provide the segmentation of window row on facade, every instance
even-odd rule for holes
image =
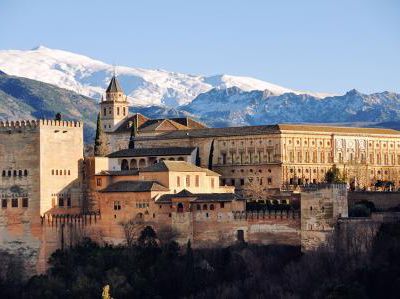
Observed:
[[[125,170],[143,168],[148,166],[165,160],[174,161],[185,161],[185,157],[179,157],[173,158],[175,157],[165,158],[149,157],[147,159],[143,158],[133,159],[122,159],[121,162],[121,170]]]
[[[10,207],[15,208],[21,207],[24,208],[28,208],[29,204],[29,201],[27,197],[22,197],[24,198],[2,198],[1,201],[2,208],[6,208],[10,206]]]
[[[2,176],[5,177],[13,177],[11,176],[17,177],[28,176],[28,170],[26,169],[24,170],[2,170]]]
[[[116,112],[118,116],[121,114],[121,111],[120,107],[116,107]],[[126,116],[126,107],[122,107],[122,116]],[[107,108],[103,108],[103,116],[107,116]],[[112,111],[112,107],[108,107],[108,113],[110,116],[113,112]]]
[[[238,154],[232,152],[228,153],[222,152],[220,157],[218,159],[218,164],[242,164],[267,163],[272,163],[276,161],[275,156],[273,152],[272,151],[265,154],[261,152],[248,152],[247,154],[243,152]]]
[[[271,177],[248,177],[247,179],[243,178],[220,178],[220,184],[223,186],[235,186],[240,187],[238,186],[243,186],[247,183],[255,183],[261,185],[272,185],[273,183],[273,178]]]
[[[186,187],[190,187],[192,183],[192,179],[190,175],[187,175],[183,178],[181,178],[181,176],[177,176],[176,179],[176,183],[177,187],[179,187],[183,186],[183,179],[185,180],[185,185]],[[199,187],[200,185],[200,177],[199,175],[195,175],[194,178],[194,185],[195,187]],[[211,186],[213,189],[214,185],[214,178],[211,178]]]
[[[51,175],[71,175],[71,171],[66,169],[62,170],[63,169],[52,169],[51,171]]]

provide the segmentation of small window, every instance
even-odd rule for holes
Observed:
[[[68,171],[68,175],[72,174],[71,173],[69,169]]]
[[[22,177],[23,172],[21,171],[23,170],[19,170],[18,172],[18,176]]]
[[[199,179],[200,181],[199,175],[196,175],[195,178],[195,186],[198,187],[199,187]]]
[[[220,208],[224,208],[224,202],[221,202],[220,204]]]
[[[197,210],[201,210],[201,205],[199,204],[197,204],[196,208]]]
[[[120,113],[120,107],[117,107],[117,115],[121,114]]]
[[[56,175],[58,175],[58,170],[56,170]]]
[[[27,208],[28,206],[28,198],[22,198],[22,207]]]
[[[2,199],[2,208],[7,208],[7,199]]]
[[[188,174],[186,177],[186,186],[190,187],[190,177]]]
[[[102,184],[102,179],[101,178],[97,178],[96,180],[96,184],[99,188]]]
[[[12,207],[14,208],[18,207],[18,198],[12,198]]]
[[[126,114],[126,109],[127,108],[123,107],[123,116],[127,115]]]
[[[211,188],[214,188],[214,178],[211,178]]]
[[[181,183],[180,182],[180,178],[181,177],[177,176],[177,187],[180,187]]]
[[[12,173],[10,169],[8,172],[8,176],[11,177]]]
[[[103,115],[106,116],[106,108],[104,108],[103,111]]]
[[[114,210],[121,210],[121,206],[120,201],[114,201]]]
[[[52,169],[51,174],[54,175],[55,173],[54,169]]]
[[[58,200],[58,204],[61,208],[62,207],[64,206],[64,200],[61,196]]]
[[[210,210],[214,210],[214,204],[211,204],[210,206]]]
[[[17,170],[14,170],[13,172],[13,176],[17,176]]]
[[[207,210],[208,209],[207,204],[204,204],[203,206],[203,210]]]
[[[68,174],[67,173],[66,169],[65,171],[64,169],[64,175]]]
[[[3,177],[6,176],[6,171],[4,170],[3,169],[2,174]]]
[[[67,206],[70,207],[71,207],[71,199],[69,196],[67,199]]]

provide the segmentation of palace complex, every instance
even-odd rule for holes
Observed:
[[[144,226],[151,225],[160,237],[174,239],[183,244],[190,240],[195,247],[228,245],[237,242],[301,245],[305,251],[324,244],[340,219],[348,219],[347,184],[325,184],[325,174],[335,165],[341,172],[345,181],[354,187],[368,189],[378,181],[391,181],[396,187],[400,186],[400,136],[398,131],[385,129],[351,128],[285,124],[231,128],[210,128],[190,118],[150,119],[140,114],[129,115],[127,99],[114,76],[100,104],[100,123],[106,142],[107,155],[83,157],[83,123],[57,120],[12,121],[0,122],[0,195],[2,207],[0,211],[0,249],[18,253],[25,258],[32,271],[43,272],[49,255],[56,249],[72,245],[83,237],[89,237],[99,242],[111,244],[130,243]],[[243,190],[251,184],[259,186],[264,190],[274,190],[273,195],[264,198],[252,207]]]

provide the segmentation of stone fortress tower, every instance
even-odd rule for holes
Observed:
[[[106,97],[104,101],[104,97],[100,104],[100,115],[103,127],[104,132],[113,132],[118,124],[128,116],[128,104],[127,97],[124,93],[114,73],[112,78],[106,91]]]
[[[329,237],[332,236],[339,218],[348,218],[348,210],[347,189],[346,184],[320,184],[322,185],[311,186],[309,189],[305,188],[301,194],[301,246],[303,251],[315,249],[321,245],[327,244]]]
[[[81,204],[81,198],[79,161],[83,160],[83,126],[80,122],[56,120],[29,120],[27,121],[0,121],[0,198],[1,202],[0,217],[0,248],[9,252],[17,252],[30,267],[44,267],[49,254],[58,247],[58,236],[55,228],[48,230],[42,225],[46,216],[51,213],[68,213],[73,210],[80,211]]]

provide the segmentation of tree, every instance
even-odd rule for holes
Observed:
[[[138,242],[139,246],[148,248],[149,247],[158,247],[157,241],[157,237],[156,233],[152,227],[150,226],[146,226],[141,232],[139,238],[138,237]]]
[[[107,152],[107,139],[103,131],[100,115],[100,113],[98,113],[97,120],[97,124],[95,140],[94,151],[94,155],[100,157],[102,157],[106,156]]]
[[[102,299],[113,299],[110,294],[110,287],[109,285],[105,285],[103,288],[102,295]]]
[[[340,173],[340,171],[336,166],[335,164],[334,164],[331,169],[326,172],[325,177],[325,181],[328,183],[344,183],[344,181],[343,177]]]
[[[134,149],[135,147],[135,139],[137,135],[138,125],[137,123],[138,119],[138,115],[136,114],[134,118],[133,125],[132,123],[131,129],[131,133],[129,143],[129,149]]]
[[[260,184],[260,181],[255,179],[256,178],[250,178],[248,182],[243,186],[243,194],[247,199],[258,200],[262,200],[269,199],[271,196],[271,190],[263,185],[264,184]]]
[[[212,170],[213,162],[214,146],[214,139],[213,139],[210,146],[209,158],[208,165],[208,169]]]

